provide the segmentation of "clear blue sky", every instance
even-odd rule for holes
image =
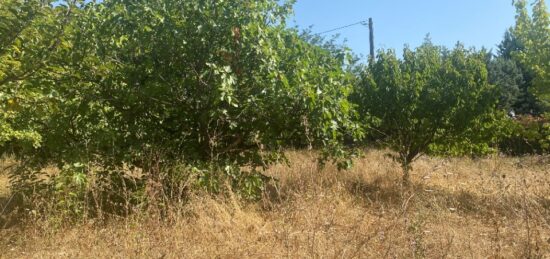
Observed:
[[[502,40],[505,30],[514,24],[515,11],[512,5],[512,0],[298,0],[294,8],[295,14],[292,24],[304,29],[313,24],[313,32],[320,32],[367,19],[372,16],[375,27],[375,44],[377,48],[395,49],[400,53],[405,43],[414,48],[421,43],[428,32],[434,43],[451,47],[459,41],[468,46],[474,46],[479,49],[483,46],[489,49],[495,49],[497,44]],[[368,30],[366,26],[360,25],[324,35],[328,36],[339,33],[342,40],[347,38],[347,45],[356,53],[364,55],[368,53]]]

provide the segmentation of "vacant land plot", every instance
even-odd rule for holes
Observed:
[[[440,258],[487,258],[550,257],[550,161],[545,157],[466,159],[423,158],[416,163],[412,177],[414,184],[411,190],[404,191],[399,185],[401,180],[399,167],[381,151],[372,151],[357,161],[355,169],[340,173],[331,166],[319,170],[312,154],[305,152],[290,152],[292,167],[276,166],[268,172],[279,180],[278,185],[268,188],[264,199],[258,203],[244,203],[232,197],[195,196],[186,205],[174,206],[169,214],[160,216],[153,212],[100,224],[91,221],[75,226],[44,227],[44,222],[36,222],[26,227],[16,227],[0,231],[0,257],[63,258],[89,257],[116,258],[310,258],[410,258],[417,257]],[[5,189],[4,179],[0,188]]]

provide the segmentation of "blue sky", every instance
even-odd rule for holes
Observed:
[[[313,24],[313,32],[320,32],[367,19],[372,16],[375,26],[375,44],[377,48],[395,49],[400,53],[405,43],[413,47],[419,46],[428,32],[435,44],[452,47],[459,41],[468,46],[474,46],[478,48],[484,46],[489,49],[494,49],[501,40],[506,29],[514,24],[515,11],[512,5],[512,0],[298,0],[295,6],[294,24],[304,29]],[[347,44],[355,53],[368,54],[368,30],[366,26],[359,25],[347,29],[324,35],[328,36],[339,33],[342,40],[347,38]]]

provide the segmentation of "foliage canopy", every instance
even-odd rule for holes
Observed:
[[[529,15],[526,0],[514,0],[516,8],[516,24],[514,28],[514,33],[518,38],[523,48],[513,53],[514,57],[518,60],[525,66],[535,75],[533,83],[535,93],[538,97],[546,106],[550,105],[550,18],[545,0],[536,0],[533,4],[532,15]]]
[[[331,50],[308,41],[295,30],[286,28],[285,21],[292,4],[272,0],[252,1],[174,1],[170,0],[136,1],[109,0],[96,3],[41,5],[35,7],[26,1],[4,0],[2,5],[5,10],[32,8],[41,11],[44,17],[44,31],[56,33],[35,33],[41,25],[29,24],[28,39],[17,39],[4,45],[11,50],[4,55],[1,65],[4,72],[13,62],[19,62],[21,68],[34,73],[31,78],[0,74],[2,81],[10,80],[9,84],[2,84],[2,99],[17,97],[20,108],[11,112],[1,125],[15,130],[3,131],[0,146],[3,153],[10,152],[26,163],[28,173],[16,175],[19,180],[34,179],[29,175],[50,164],[86,174],[91,168],[80,165],[92,165],[97,170],[111,171],[126,166],[141,168],[153,178],[165,167],[181,164],[191,166],[206,181],[211,181],[219,171],[235,178],[235,184],[246,184],[246,195],[256,195],[261,186],[258,168],[264,168],[283,160],[283,149],[292,146],[310,146],[330,150],[326,157],[345,157],[342,140],[347,135],[358,135],[352,119],[353,109],[346,98],[351,90],[350,75],[343,67],[349,57],[343,49]],[[41,52],[46,49],[44,55],[17,56],[23,42],[36,42],[30,49]],[[14,14],[15,18],[2,19],[5,28],[10,29],[9,22],[22,22],[21,14]],[[25,148],[21,140],[32,137],[34,146]],[[70,13],[66,22],[60,24],[58,16]],[[47,26],[58,26],[53,31]]]
[[[404,171],[404,182],[408,182],[408,173],[411,163],[423,153],[434,152],[452,155],[486,153],[490,151],[490,144],[494,136],[492,131],[499,116],[496,109],[495,87],[488,83],[488,76],[483,53],[466,49],[460,45],[451,50],[436,46],[428,40],[415,50],[404,48],[403,59],[398,59],[393,51],[379,51],[376,61],[370,64],[364,73],[362,80],[357,87],[357,101],[366,126],[387,146],[398,153],[396,160],[402,164]]]

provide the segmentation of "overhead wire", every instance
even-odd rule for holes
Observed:
[[[316,35],[320,35],[332,32],[337,31],[351,27],[358,25],[364,25],[364,26],[368,25],[368,20],[364,20],[355,23],[343,26],[329,30],[325,31],[315,34]]]

